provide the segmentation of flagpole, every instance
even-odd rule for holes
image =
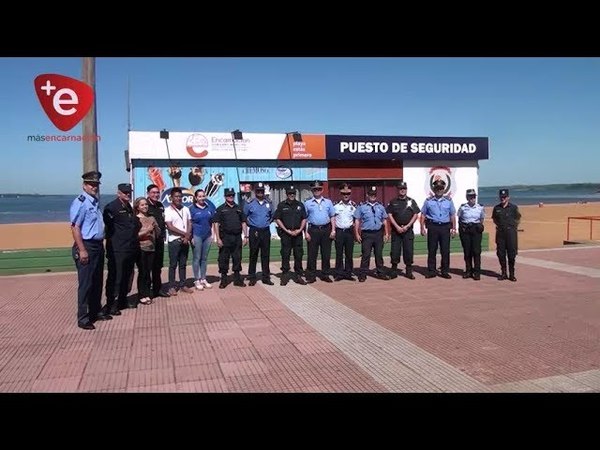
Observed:
[[[98,148],[97,137],[96,100],[95,77],[95,57],[84,57],[82,61],[82,74],[83,82],[92,87],[94,94],[92,105],[88,113],[84,118],[82,122],[83,164],[83,172],[98,171]]]

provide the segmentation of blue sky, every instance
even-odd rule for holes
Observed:
[[[600,152],[600,58],[247,58],[96,58],[96,83],[100,170],[103,174],[103,192],[112,192],[118,183],[127,181],[123,153],[127,145],[127,78],[131,84],[132,129],[142,131],[156,130],[228,132],[239,127],[241,131],[270,133],[297,130],[305,133],[416,136],[481,136],[490,138],[490,160],[480,162],[480,186],[587,182],[599,182]],[[0,179],[0,192],[75,194],[81,189],[82,152],[80,143],[27,142],[27,135],[63,134],[52,125],[41,108],[33,88],[33,79],[40,73],[54,73],[81,78],[82,58],[0,58],[0,123],[3,161]],[[79,124],[68,133],[81,134]]]

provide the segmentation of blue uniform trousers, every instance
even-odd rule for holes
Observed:
[[[103,241],[99,240],[83,240],[84,246],[88,253],[89,259],[87,264],[80,263],[78,247],[75,244],[72,249],[72,254],[76,267],[78,275],[78,306],[77,317],[78,325],[85,325],[94,322],[101,308],[101,303],[104,263],[104,252]]]

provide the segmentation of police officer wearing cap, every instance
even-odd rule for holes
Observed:
[[[415,200],[407,196],[407,184],[402,179],[397,183],[398,197],[390,201],[386,209],[390,225],[391,235],[391,253],[390,251],[392,271],[390,275],[394,278],[398,277],[397,267],[400,262],[400,258],[402,254],[406,268],[405,277],[411,279],[415,279],[412,268],[414,251],[414,239],[413,224],[417,220],[420,210]]]
[[[440,277],[450,279],[449,269],[450,263],[450,238],[456,234],[456,212],[453,201],[443,196],[446,188],[446,183],[442,180],[436,180],[432,186],[435,195],[425,200],[424,204],[421,210],[421,216],[420,220],[421,232],[423,236],[427,235],[428,257],[427,261],[428,267],[428,272],[425,278],[432,278],[436,276],[436,257],[438,245],[440,247],[441,259],[441,270]]]
[[[78,297],[77,322],[79,327],[86,330],[91,330],[95,329],[93,322],[97,320],[111,320],[111,316],[101,311],[101,303],[104,263],[104,250],[103,243],[105,230],[102,214],[99,208],[98,192],[100,183],[101,173],[96,171],[83,173],[83,193],[72,202],[70,209],[70,215],[71,229],[74,241],[72,249],[72,254],[78,273]]]
[[[307,283],[312,283],[316,281],[316,272],[317,258],[320,248],[321,258],[321,273],[320,280],[327,282],[332,282],[330,276],[330,264],[332,240],[336,235],[335,210],[331,200],[322,196],[323,189],[323,185],[321,181],[314,181],[310,186],[313,196],[312,198],[305,201],[304,205],[306,209],[307,221],[306,237],[308,250],[306,278]]]
[[[306,225],[306,211],[303,203],[296,199],[296,191],[295,186],[291,185],[286,188],[286,200],[281,201],[278,205],[273,217],[277,224],[277,232],[281,241],[281,276],[280,283],[283,287],[289,282],[290,278],[296,283],[303,285],[307,283],[301,278],[303,272],[302,261],[304,251],[303,244],[303,231]],[[290,277],[290,255],[293,249],[294,259],[294,276]]]
[[[160,235],[156,237],[153,264],[151,270],[150,276],[153,298],[160,297],[170,297],[162,288],[161,274],[164,258],[164,244],[166,237],[165,212],[164,206],[160,201],[160,188],[155,184],[151,184],[147,186],[148,215],[154,217],[160,229]]]
[[[222,289],[227,286],[227,276],[229,268],[229,259],[232,258],[232,269],[234,273],[234,286],[242,287],[246,286],[243,281],[240,274],[242,269],[241,264],[242,245],[247,245],[248,239],[247,219],[242,206],[235,203],[235,192],[233,188],[224,189],[225,203],[218,207],[215,214],[212,219],[213,227],[213,234],[216,238],[216,242],[219,248],[218,263],[221,276],[221,281],[218,288]],[[242,232],[244,237],[242,243]]]
[[[247,224],[249,228],[249,266],[248,271],[249,285],[253,286],[257,283],[256,274],[256,268],[259,250],[261,255],[262,283],[269,285],[274,285],[270,278],[270,271],[269,267],[270,257],[270,244],[271,240],[270,225],[273,219],[273,210],[272,203],[265,198],[265,187],[264,183],[260,182],[255,185],[255,198],[244,204],[244,212],[247,218]]]
[[[336,260],[336,267],[335,265],[336,274],[334,280],[339,281],[345,279],[353,281],[356,279],[352,276],[353,268],[354,234],[354,213],[357,207],[356,203],[351,200],[351,186],[347,183],[342,183],[338,189],[342,198],[339,202],[334,205],[336,230],[335,238]]]
[[[468,189],[466,192],[467,203],[462,204],[459,208],[457,213],[459,224],[459,235],[463,249],[465,264],[465,271],[463,275],[464,279],[472,277],[475,280],[480,280],[481,264],[481,249],[482,235],[484,228],[484,220],[485,216],[484,207],[476,202],[477,195],[475,189]]]
[[[358,278],[359,282],[365,282],[369,267],[372,248],[374,252],[376,268],[376,277],[387,281],[390,277],[386,274],[383,259],[383,249],[384,241],[388,242],[390,232],[385,207],[377,201],[377,189],[374,185],[367,189],[367,201],[360,204],[354,213],[355,223],[355,237],[357,241],[362,244],[361,249],[361,261],[359,277]]]
[[[131,199],[132,187],[129,183],[118,184],[117,198],[105,206],[103,214],[106,231],[106,253],[108,264],[108,272],[106,288],[107,303],[105,307],[110,315],[120,315],[119,307],[137,308],[137,301],[132,300],[127,303],[127,295],[130,289],[130,280],[133,275],[134,266],[137,259],[140,248],[138,233],[141,228],[141,224],[130,203]]]
[[[496,226],[496,238],[497,254],[501,268],[501,273],[498,277],[498,281],[508,279],[516,283],[515,270],[515,259],[518,252],[518,242],[517,233],[521,215],[517,205],[510,203],[509,189],[500,189],[499,192],[500,203],[495,206],[492,214],[492,218]],[[507,273],[507,260],[508,262],[508,276]]]

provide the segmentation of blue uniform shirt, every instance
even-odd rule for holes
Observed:
[[[322,226],[330,223],[330,218],[335,215],[335,210],[333,204],[330,199],[322,198],[319,203],[314,197],[304,202],[307,216],[307,221],[309,225]]]
[[[103,216],[99,206],[99,202],[96,198],[84,192],[72,202],[70,209],[70,221],[72,225],[78,225],[81,231],[82,239],[87,240],[103,240],[105,236]]]
[[[347,205],[343,201],[339,201],[334,207],[336,218],[336,228],[346,229],[350,228],[353,224],[354,220],[354,213],[356,209],[356,205],[353,201],[349,201]]]
[[[484,207],[477,203],[471,207],[468,203],[464,203],[459,207],[458,214],[458,218],[460,222],[465,223],[483,223],[485,216],[484,211]]]
[[[453,202],[449,199],[445,197],[438,199],[435,196],[428,199],[426,199],[421,210],[422,213],[426,218],[435,222],[444,223],[448,223],[451,221],[450,216],[456,214],[456,211]]]
[[[252,227],[261,228],[267,228],[272,221],[273,213],[272,203],[264,198],[262,204],[255,198],[244,205],[244,212],[247,217],[247,224]]]
[[[372,203],[362,202],[354,212],[354,218],[361,220],[361,229],[367,231],[376,231],[381,229],[385,220],[387,217],[387,213],[383,205],[378,202]]]
[[[211,219],[216,214],[216,209],[212,203],[206,202],[206,206],[203,208],[198,207],[195,203],[189,208],[192,222],[193,235],[204,239],[212,235]]]

